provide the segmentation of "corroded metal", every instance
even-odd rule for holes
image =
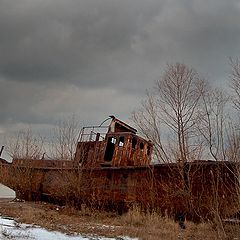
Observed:
[[[237,191],[239,187],[238,180],[238,165],[230,162],[217,162],[207,161],[189,162],[182,165],[177,163],[150,165],[153,146],[151,142],[136,135],[136,130],[112,116],[112,120],[106,131],[106,135],[95,131],[96,127],[83,129],[80,134],[74,161],[50,160],[16,159],[11,163],[2,160],[0,164],[0,182],[16,191],[17,197],[27,200],[41,200],[75,205],[77,207],[86,204],[92,207],[117,210],[121,212],[136,204],[144,210],[150,211],[155,210],[163,214],[174,215],[181,213],[187,214],[188,218],[196,220],[201,217],[212,218],[214,211],[219,211],[220,216],[228,216],[239,211]],[[87,130],[91,131],[86,134]]]
[[[150,164],[153,145],[151,142],[144,139],[136,135],[137,130],[133,128],[125,123],[113,117],[107,133],[104,139],[100,137],[99,133],[92,132],[91,130],[90,137],[87,141],[82,141],[78,142],[74,162],[82,166],[87,168],[104,167],[137,166],[148,165]],[[85,136],[84,132],[80,133]],[[83,139],[82,135],[79,139]]]

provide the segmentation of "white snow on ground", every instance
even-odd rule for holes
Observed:
[[[27,224],[22,224],[18,223],[12,219],[11,219],[0,217],[0,239],[4,240],[5,239],[24,240],[28,239],[33,240],[83,240],[111,240],[115,239],[120,240],[137,240],[137,238],[133,239],[134,238],[124,237],[111,238],[92,236],[88,236],[78,235],[70,236],[59,232],[53,231],[49,231],[40,227]]]

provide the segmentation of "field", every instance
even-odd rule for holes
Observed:
[[[0,199],[0,214],[3,216],[7,216],[12,217],[18,221],[24,223],[35,224],[50,230],[55,230],[69,234],[81,233],[81,234],[110,237],[124,236],[135,237],[139,239],[148,239],[152,240],[163,239],[187,239],[191,240],[210,239],[233,239],[235,240],[240,239],[240,226],[236,224],[222,224],[221,230],[217,224],[211,223],[206,223],[196,224],[189,222],[185,222],[186,229],[181,229],[177,223],[166,217],[162,217],[154,213],[142,213],[136,208],[121,216],[120,216],[115,213],[94,211],[83,206],[81,212],[69,207],[62,207],[48,203],[36,202],[21,202],[11,201],[8,199]]]

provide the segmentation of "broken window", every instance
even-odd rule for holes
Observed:
[[[135,149],[136,149],[137,141],[137,139],[136,138],[132,138],[132,148]]]
[[[151,150],[150,146],[147,146],[147,154],[149,157]]]
[[[123,147],[124,143],[124,137],[122,135],[119,139],[119,145],[118,143],[119,147]]]
[[[108,162],[112,161],[112,160],[114,153],[116,141],[116,138],[112,137],[109,137],[108,139],[106,148],[104,158],[105,161],[110,161]]]

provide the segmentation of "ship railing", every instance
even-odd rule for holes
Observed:
[[[103,121],[102,121],[100,125],[96,126],[91,126],[83,127],[79,133],[78,142],[95,141],[102,141],[104,140],[107,133],[108,129],[110,125],[105,125],[108,121],[113,119],[116,117],[112,116],[110,116]]]
[[[105,138],[108,128],[108,126],[90,126],[88,127],[83,127],[79,133],[78,142],[95,141],[103,141]]]

